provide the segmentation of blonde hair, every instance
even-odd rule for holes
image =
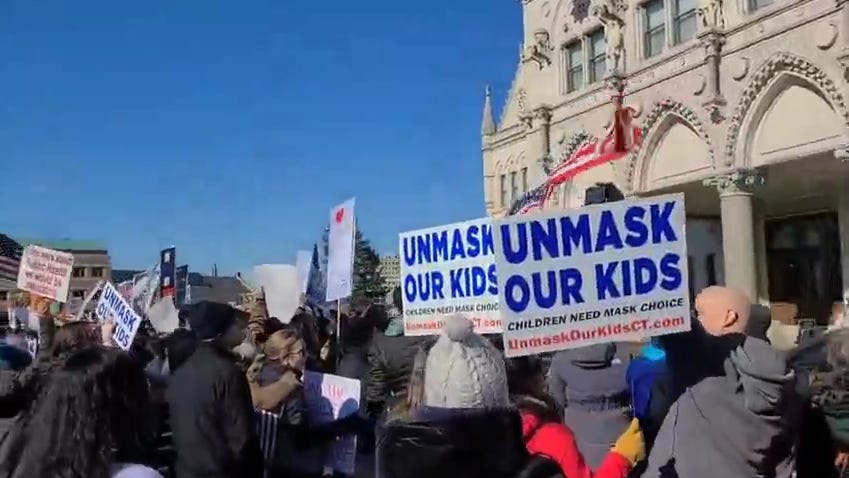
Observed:
[[[265,343],[264,348],[265,354],[269,360],[280,362],[292,354],[297,345],[300,344],[302,348],[305,346],[303,339],[296,330],[287,328],[275,332],[268,337]]]

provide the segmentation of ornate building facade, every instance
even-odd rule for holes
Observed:
[[[643,131],[643,144],[628,157],[582,173],[560,189],[546,207],[577,207],[583,204],[583,190],[598,182],[613,182],[627,195],[645,196],[682,191],[686,197],[692,290],[697,291],[708,284],[723,283],[743,289],[759,302],[770,304],[777,320],[815,319],[824,322],[841,315],[845,301],[843,278],[849,276],[849,242],[849,164],[844,164],[849,127],[849,0],[523,0],[525,38],[514,80],[498,122],[493,117],[492,95],[487,89],[482,126],[485,201],[488,215],[502,216],[518,196],[544,181],[547,170],[567,156],[587,138],[601,136],[612,115],[610,77],[625,80],[625,103],[641,112],[636,121]]]

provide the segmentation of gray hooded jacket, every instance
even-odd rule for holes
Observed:
[[[796,393],[794,372],[789,369],[782,354],[761,339],[747,338],[743,344],[731,352],[725,363],[725,376],[707,378],[685,391],[673,405],[664,420],[651,453],[644,478],[714,478],[718,475],[738,478],[759,477],[791,477],[794,465],[793,456],[802,402]]]

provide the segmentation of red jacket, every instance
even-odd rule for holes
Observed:
[[[533,454],[546,456],[559,464],[565,476],[569,478],[625,478],[632,467],[626,458],[612,451],[608,453],[604,460],[595,472],[587,466],[578,448],[572,431],[562,423],[552,422],[541,424],[541,420],[534,414],[525,410],[521,411],[523,431],[528,451]]]

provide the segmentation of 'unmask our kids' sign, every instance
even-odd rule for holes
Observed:
[[[504,343],[506,356],[520,356],[579,347],[596,343],[633,339],[690,330],[690,315],[684,199],[682,193],[643,199],[600,204],[573,210],[547,212],[533,215],[508,217],[494,222],[495,261],[499,272],[499,298],[504,326]]]
[[[405,335],[424,335],[437,334],[442,330],[444,316],[454,314],[461,314],[472,320],[478,333],[496,333],[502,330],[500,317],[494,259],[493,231],[490,218],[469,221],[404,233],[399,235],[399,250],[401,266],[401,282],[404,311]]]

